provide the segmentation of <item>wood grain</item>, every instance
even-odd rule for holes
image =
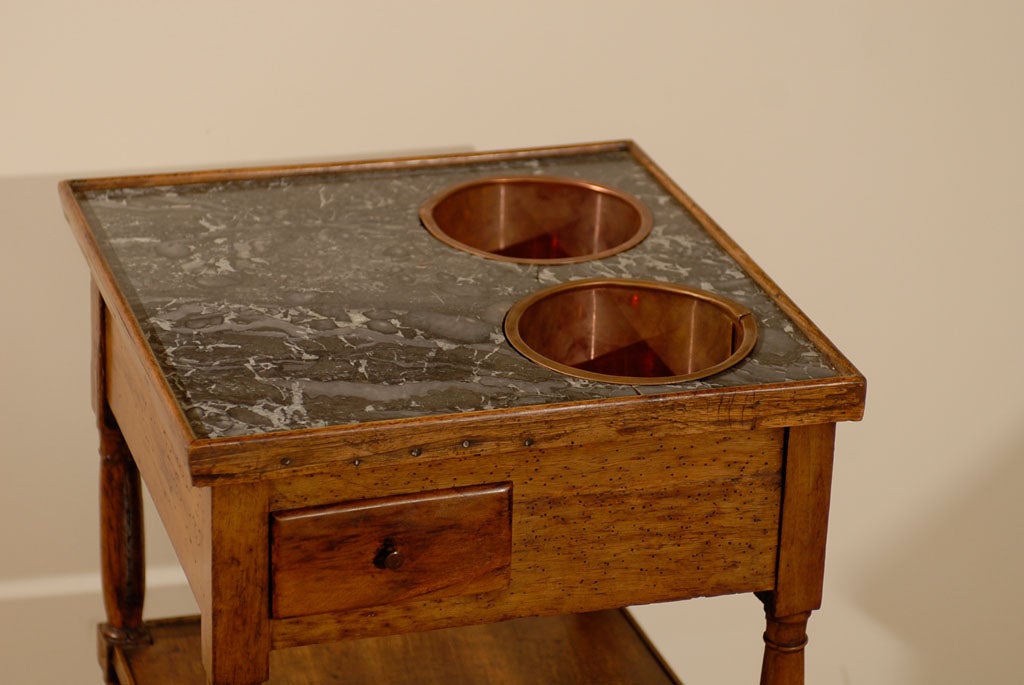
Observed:
[[[761,681],[761,685],[804,685],[804,653],[807,642],[807,625],[811,612],[821,606],[835,436],[835,424],[791,428],[787,431],[786,452],[776,585],[773,591],[758,593],[765,606],[767,624]]]
[[[767,605],[767,627],[764,637],[765,646],[760,683],[764,685],[803,685],[805,678],[805,661],[804,654],[807,641],[806,627],[810,612],[803,612],[799,614],[778,618],[772,615],[770,605]]]
[[[402,494],[418,489],[469,486],[482,482],[513,482],[513,503],[511,579],[507,591],[423,601],[273,621],[275,647],[499,620],[525,615],[546,615],[603,609],[630,604],[774,588],[780,504],[783,430],[690,436],[669,436],[637,431],[628,442],[593,444],[584,433],[563,447],[521,446],[519,453],[494,457],[485,446],[465,448],[459,458],[405,464],[353,467],[346,474],[270,481],[272,509],[286,509]]]
[[[210,685],[247,685],[265,682],[268,676],[270,641],[269,618],[269,515],[265,488],[258,485],[241,487],[221,487],[212,490],[209,525],[211,533],[204,548],[206,580],[203,584],[210,589],[206,601],[199,604],[202,618],[202,658]]]
[[[99,286],[119,318],[126,322],[131,340],[145,350],[146,344],[105,262],[74,194],[96,189],[207,182],[324,173],[340,173],[467,164],[534,157],[559,156],[609,151],[628,151],[649,170],[723,248],[740,263],[840,371],[840,378],[760,386],[740,390],[696,391],[652,398],[640,397],[583,404],[580,419],[601,422],[616,413],[631,412],[641,416],[658,409],[677,416],[686,413],[686,430],[739,430],[857,420],[863,415],[865,379],[821,332],[735,242],[632,141],[624,140],[577,145],[332,164],[298,165],[68,181],[59,186],[64,209]],[[293,467],[299,469],[334,459],[339,453],[348,458],[359,458],[360,430],[384,433],[385,443],[407,443],[423,432],[442,435],[453,430],[497,436],[505,422],[524,423],[523,411],[512,410],[443,417],[452,426],[436,428],[431,421],[373,425],[332,428],[238,439],[194,441],[189,448],[192,474],[197,484],[234,480],[240,482],[295,474]],[[168,404],[163,410],[177,422],[185,419],[164,386],[157,388],[160,400]],[[540,422],[571,408],[553,406],[535,409]],[[293,453],[296,438],[320,448],[305,452],[300,464]],[[369,451],[374,454],[390,449],[387,444]]]
[[[269,685],[379,685],[391,683],[406,685],[464,685],[484,683],[507,685],[578,685],[583,683],[626,685],[681,685],[623,611],[609,611],[564,617],[522,619],[497,624],[298,648],[272,653]],[[121,685],[202,685],[206,682],[199,655],[198,621],[179,619],[149,623],[154,639],[153,646],[117,651],[117,667]]]
[[[140,477],[136,465],[107,402],[106,363],[107,352],[106,329],[107,311],[97,288],[91,285],[92,352],[92,397],[99,435],[100,467],[100,527],[102,586],[107,622],[105,629],[108,639],[116,641],[131,641],[143,636],[142,617],[145,588],[144,530],[143,525]]]
[[[136,188],[203,183],[216,183],[241,180],[341,173],[353,173],[397,169],[409,169],[451,166],[543,157],[554,157],[627,150],[632,142],[625,140],[568,145],[543,146],[510,150],[465,152],[445,155],[414,156],[326,163],[281,165],[122,176],[67,180],[61,184],[62,192],[61,196],[66,208],[74,202],[73,193],[123,188]]]
[[[153,367],[144,363],[139,348],[130,340],[122,321],[108,315],[106,326],[108,360],[106,374],[109,403],[121,429],[194,593],[201,603],[207,590],[203,568],[203,547],[209,535],[208,525],[210,502],[210,490],[193,486],[186,461],[188,437],[181,432],[179,424],[168,415],[166,406],[154,385]]]
[[[508,585],[511,550],[511,484],[452,489],[278,513],[271,516],[273,613],[274,617],[299,616],[463,594],[473,594],[502,589]],[[388,568],[380,553],[388,551],[402,560],[396,568]]]
[[[194,441],[188,451],[194,483],[245,482],[257,479],[332,475],[351,472],[353,464],[399,466],[427,460],[457,458],[466,451],[462,444],[468,440],[475,449],[485,449],[495,458],[515,455],[527,440],[544,448],[561,448],[578,442],[582,434],[595,443],[628,441],[639,431],[681,436],[712,432],[739,431],[859,419],[863,413],[864,383],[856,378],[762,386],[755,390],[715,390],[591,401],[580,403],[392,421],[245,437]]]
[[[779,565],[773,603],[773,615],[779,617],[815,610],[821,607],[832,474],[835,424],[793,428],[788,431],[782,516],[780,528]]]
[[[91,367],[91,394],[92,406],[96,419],[101,441],[104,437],[104,429],[109,425],[112,418],[107,400],[107,354],[106,323],[108,315],[106,305],[95,281],[90,280],[91,355],[90,359]]]
[[[103,597],[111,637],[129,640],[142,631],[142,612],[145,590],[144,533],[142,515],[141,485],[138,472],[126,445],[111,436],[103,441],[109,451],[102,455],[100,474],[100,531]]]

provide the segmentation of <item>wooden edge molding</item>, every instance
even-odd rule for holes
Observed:
[[[499,410],[388,421],[232,438],[197,440],[191,444],[188,456],[195,485],[280,478],[333,470],[344,471],[406,461],[423,462],[485,452],[496,457],[520,454],[525,450],[566,447],[583,438],[588,442],[622,439],[637,431],[670,432],[676,435],[770,428],[859,420],[863,414],[865,383],[861,376],[762,386],[756,389],[723,389],[556,404],[541,408]]]
[[[637,159],[694,217],[716,242],[731,256],[736,260],[747,273],[792,320],[820,351],[824,352],[828,359],[841,375],[862,376],[855,366],[845,357],[831,341],[760,267],[722,228],[635,143],[630,141],[628,145],[630,151]]]
[[[628,150],[633,143],[627,139],[602,142],[474,152],[333,162],[244,167],[198,171],[116,176],[69,180],[61,183],[67,185],[71,193],[120,188],[138,188],[245,180],[285,176],[299,176],[332,173],[374,171],[393,169],[438,167],[511,160],[534,157],[556,157],[592,153]]]
[[[168,386],[166,379],[130,306],[127,302],[98,246],[82,210],[76,199],[70,182],[64,181],[57,186],[66,218],[90,268],[93,284],[102,302],[103,317],[111,319],[110,324],[121,326],[137,349],[148,351],[140,357],[147,376],[155,390],[157,400],[168,418],[173,431],[176,445],[184,451],[196,438],[176,399]],[[93,371],[94,377],[105,383],[105,368]],[[105,390],[95,389],[94,394]],[[93,308],[102,306],[97,302]]]

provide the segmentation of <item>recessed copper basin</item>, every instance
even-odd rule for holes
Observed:
[[[700,290],[651,281],[600,279],[590,279],[558,285],[538,292],[516,303],[508,312],[504,328],[510,343],[520,352],[539,365],[570,375],[598,381],[636,385],[668,384],[706,377],[724,370],[741,361],[752,349],[758,334],[752,311],[727,299]]]
[[[599,259],[628,249],[638,244],[649,234],[652,222],[650,211],[634,197],[608,187],[573,179],[542,176],[528,177],[499,177],[479,179],[449,188],[422,205],[419,213],[427,230],[438,239],[454,247],[487,258],[524,263],[562,264]]]

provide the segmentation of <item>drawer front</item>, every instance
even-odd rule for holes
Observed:
[[[511,552],[511,483],[475,486],[339,504],[332,506],[273,513],[271,522],[272,608],[274,618],[286,618],[391,604],[412,600],[487,592],[508,587]]]

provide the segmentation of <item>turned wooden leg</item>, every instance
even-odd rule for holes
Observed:
[[[765,647],[760,681],[761,685],[804,685],[804,650],[808,641],[806,629],[810,611],[787,616],[774,616],[772,599],[770,594],[762,598],[765,602],[767,626],[764,636]]]
[[[116,427],[105,431],[101,443],[101,465],[100,484],[102,585],[107,621],[103,630],[108,639],[117,642],[133,642],[145,636],[142,615],[145,588],[144,539],[140,481],[138,471],[126,444]]]
[[[99,657],[107,683],[117,683],[110,655],[115,646],[127,646],[147,641],[148,636],[142,621],[142,612],[145,588],[144,567],[144,538],[140,480],[137,468],[122,434],[106,403],[105,388],[105,346],[103,340],[105,310],[99,292],[93,287],[93,399],[100,439],[100,524],[102,589],[107,620],[99,629]]]
[[[804,653],[807,642],[807,622],[811,612],[821,606],[833,459],[835,423],[790,428],[787,433],[779,546],[775,588],[772,592],[757,593],[765,606],[767,623],[761,685],[804,685]]]

